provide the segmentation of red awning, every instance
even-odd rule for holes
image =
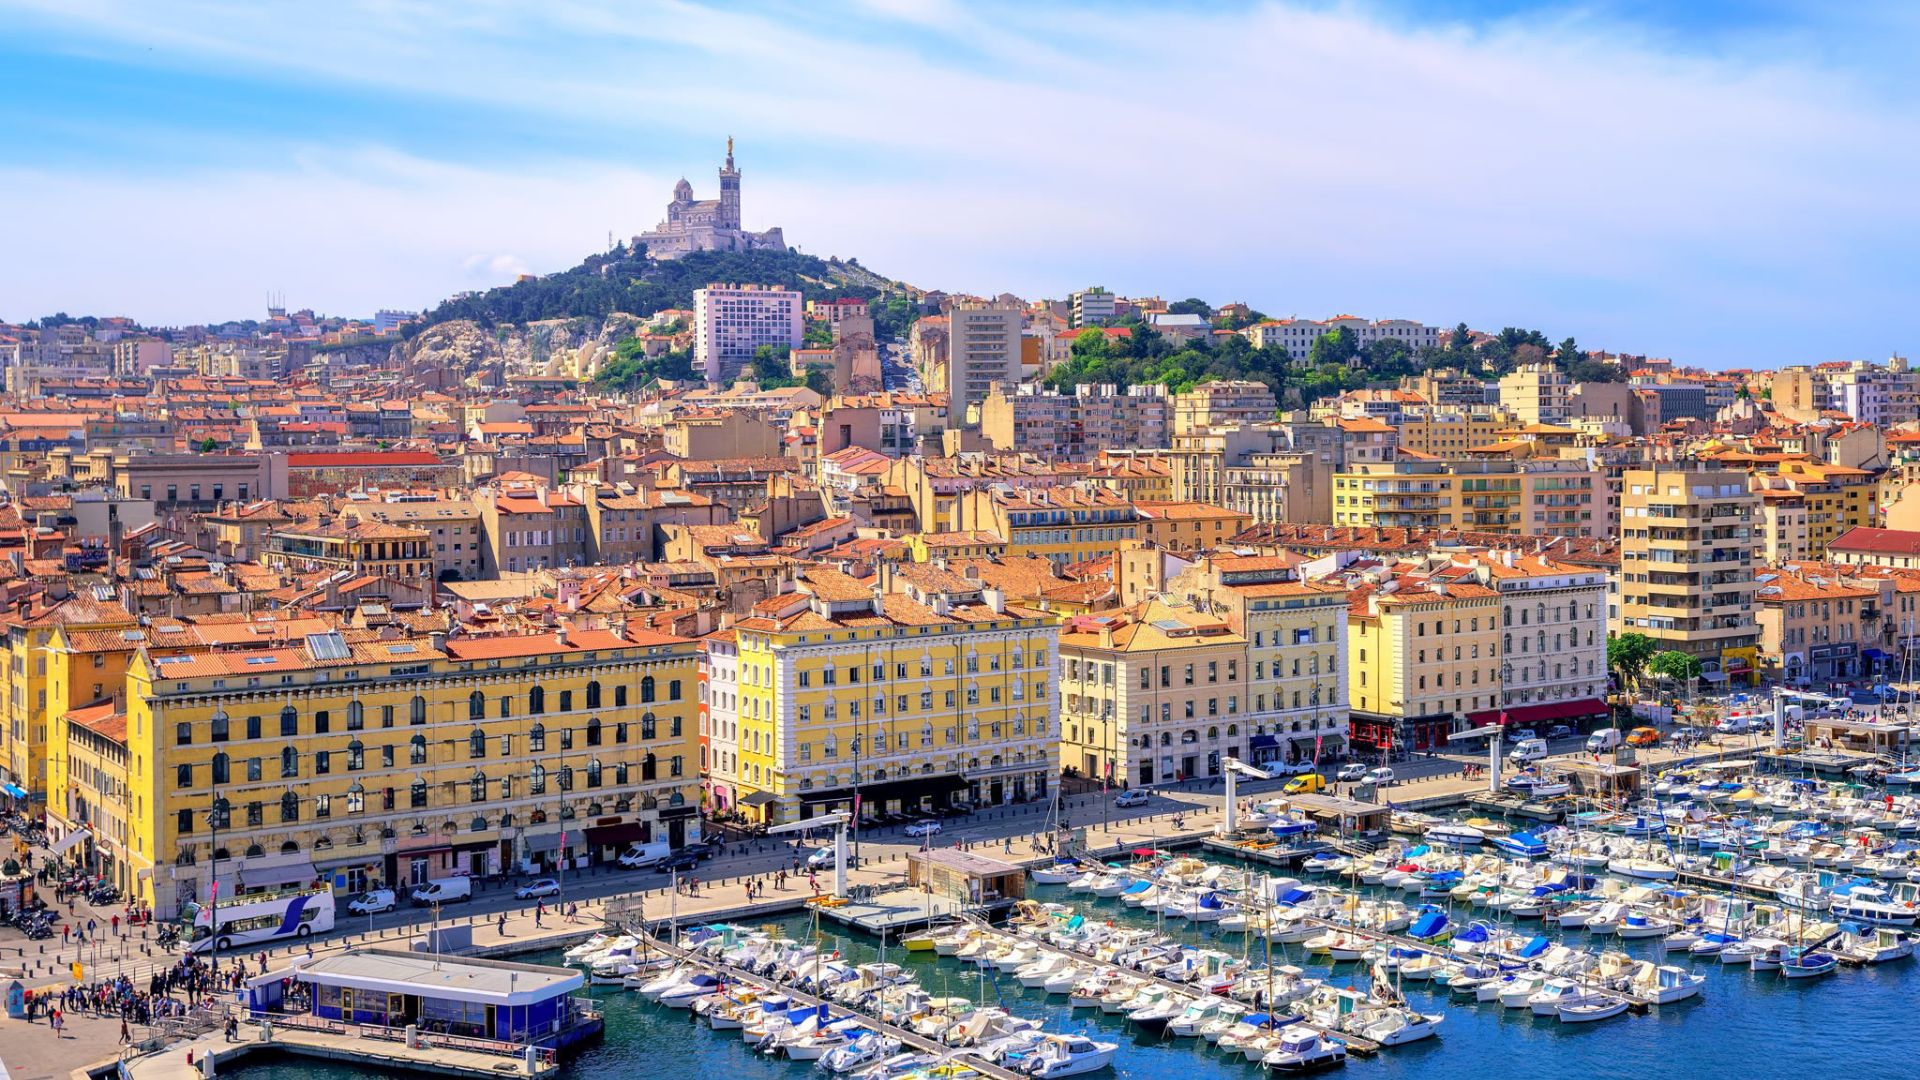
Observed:
[[[1598,699],[1581,699],[1576,701],[1554,702],[1510,707],[1504,710],[1487,710],[1468,714],[1466,718],[1470,724],[1476,726],[1501,723],[1503,714],[1507,726],[1523,725],[1607,714],[1608,708],[1605,702]]]

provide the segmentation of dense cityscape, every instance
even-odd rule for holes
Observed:
[[[1834,783],[1835,867],[1899,882],[1902,920],[1824,876],[1766,883],[1797,916],[1796,949],[1750,960],[1818,975],[1810,911],[1835,919],[1817,943],[1864,964],[1872,934],[1843,920],[1912,928],[1914,806],[1844,786],[1906,782],[1920,621],[1920,374],[1900,355],[1726,370],[1588,345],[1548,330],[1342,313],[1279,314],[1235,296],[1171,299],[1093,285],[1053,297],[951,292],[798,250],[748,208],[731,138],[710,200],[681,179],[659,223],[561,270],[450,297],[434,308],[327,316],[273,297],[262,318],[162,327],[102,312],[0,324],[1,795],[13,847],[0,876],[17,1019],[120,1023],[129,1079],[207,1068],[244,1022],[326,1037],[404,1040],[405,1050],[330,1052],[363,1067],[486,1073],[464,1056],[506,1054],[516,1075],[545,1076],[601,1026],[600,1006],[562,992],[611,985],[716,1020],[786,987],[850,1003],[777,942],[743,929],[806,910],[930,957],[986,948],[1032,989],[1070,971],[1128,989],[1127,1014],[1196,1008],[1184,1036],[1279,1005],[1252,947],[1191,940],[1134,988],[1065,904],[1180,887],[1178,917],[1280,942],[1275,900],[1317,913],[1334,961],[1361,960],[1371,991],[1301,981],[1299,1024],[1249,1034],[1269,1071],[1325,1066],[1435,1033],[1388,973],[1438,968],[1471,993],[1475,956],[1535,961],[1523,937],[1413,965],[1475,918],[1458,882],[1562,890],[1523,860],[1566,859],[1588,900],[1665,928],[1658,958],[1611,954],[1541,971],[1516,1002],[1571,1023],[1675,1004],[1704,982],[1663,958],[1704,940],[1718,897],[1756,886],[1689,829],[1747,827],[1639,800],[1696,782],[1701,761],[1754,799],[1769,761],[1808,792],[1764,804],[1786,816]],[[948,1060],[897,1061],[929,1014],[881,995],[894,977],[885,963],[849,968],[877,1041],[793,1016],[768,1029],[784,1055],[898,1080]],[[1305,875],[1371,867],[1460,908],[1444,936],[1408,904],[1372,922],[1261,881],[1260,862]],[[1095,1071],[1117,1052],[1097,1035],[975,1031],[935,1025],[988,1078]],[[438,999],[389,948],[496,954],[576,944],[584,969],[469,959],[478,997]],[[1674,886],[1681,902],[1596,888],[1591,870]],[[926,902],[912,925],[871,897],[891,890]],[[673,939],[662,915],[739,922]],[[1015,931],[943,922],[1014,909]],[[1586,855],[1591,829],[1642,843]],[[1585,997],[1540,1008],[1551,976]],[[1426,817],[1466,805],[1504,820]],[[416,1027],[473,1040],[416,1045]]]

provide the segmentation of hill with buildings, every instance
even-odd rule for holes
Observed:
[[[468,320],[483,327],[585,317],[602,318],[618,313],[646,317],[663,310],[691,308],[694,291],[713,282],[774,286],[798,290],[810,301],[852,297],[867,300],[899,285],[850,261],[822,258],[787,250],[695,251],[671,260],[651,260],[642,245],[623,244],[608,252],[592,255],[574,268],[448,299],[426,315],[420,326],[425,329],[454,320]]]

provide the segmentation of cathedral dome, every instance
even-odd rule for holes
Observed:
[[[693,201],[693,189],[688,179],[682,178],[674,187],[674,201],[684,203]]]

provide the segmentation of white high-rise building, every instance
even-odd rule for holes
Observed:
[[[803,343],[803,300],[800,292],[749,285],[714,285],[694,291],[695,328],[694,364],[708,382],[722,384],[733,381],[752,360],[760,345],[795,348]]]

